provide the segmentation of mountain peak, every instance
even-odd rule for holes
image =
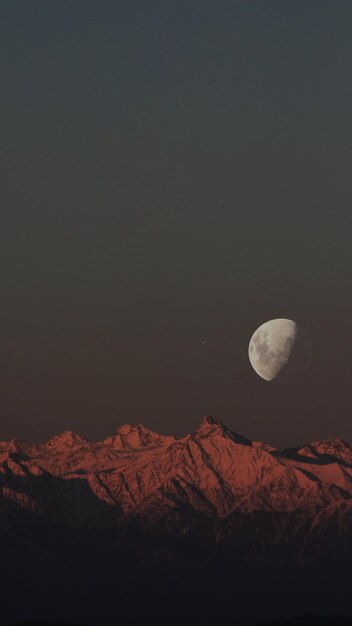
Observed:
[[[339,448],[344,447],[350,448],[351,446],[345,441],[341,438],[337,437],[333,438],[329,438],[315,441],[311,442],[311,444],[309,445],[316,446],[332,446],[337,447]]]
[[[217,426],[224,427],[224,425],[222,421],[217,417],[209,414],[205,414],[202,419],[200,423],[200,427],[207,426]]]
[[[223,437],[232,439],[236,443],[244,445],[252,446],[252,442],[245,437],[231,430],[231,429],[224,425],[222,421],[218,418],[205,413],[196,432],[197,436],[206,436],[215,434],[219,434]]]
[[[77,433],[67,430],[51,438],[45,443],[45,447],[50,449],[71,448],[78,448],[83,446],[87,444],[87,440]]]
[[[352,449],[350,445],[346,442],[340,438],[330,438],[320,441],[315,441],[310,444],[309,447],[311,451],[318,455],[324,455],[330,457],[334,457],[344,461],[350,463],[352,462]]]
[[[174,442],[175,438],[172,436],[164,436],[154,432],[142,424],[134,425],[124,424],[116,429],[112,437],[105,438],[104,443],[116,449],[124,449],[128,448],[135,449],[149,447],[154,447],[163,445],[167,445]]]
[[[156,436],[154,437],[160,436],[152,431],[147,427],[143,424],[141,423],[136,425],[124,424],[120,426],[115,430],[114,435],[120,434],[121,435],[127,435],[133,433],[147,434],[151,436]]]
[[[17,438],[13,438],[9,441],[6,441],[0,442],[0,448],[9,452],[23,452],[28,448],[28,444],[25,444],[24,442]]]

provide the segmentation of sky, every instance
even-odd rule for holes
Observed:
[[[1,317],[0,336],[0,440],[15,436],[28,441],[42,441],[68,428],[95,440],[106,436],[123,423],[143,423],[158,432],[180,436],[195,430],[204,412],[216,415],[238,433],[283,447],[336,435],[352,442],[352,250],[351,241],[352,3],[348,1],[308,0],[128,0],[50,0],[2,0],[0,10],[0,131],[1,135],[0,228]],[[310,368],[295,384],[280,385],[259,379],[248,362],[248,341],[259,324],[276,317],[295,319],[309,333],[314,350]]]

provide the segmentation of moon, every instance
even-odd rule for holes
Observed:
[[[284,382],[294,380],[307,368],[310,356],[310,344],[307,336],[305,332],[295,321],[289,319],[277,318],[266,322],[259,326],[250,339],[248,351],[250,363],[257,374],[266,381],[273,381]]]

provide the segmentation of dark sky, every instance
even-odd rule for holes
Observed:
[[[148,0],[109,1],[99,0],[2,0],[0,12],[1,148],[0,259],[1,283],[0,390],[0,437],[42,440],[67,428],[91,438],[104,437],[124,422],[143,423],[160,432],[181,435],[194,430],[205,411],[219,416],[234,430],[281,447],[333,435],[352,440],[352,202],[351,175],[352,145],[352,3],[348,0]],[[291,317],[307,329],[315,349],[310,371],[298,383],[285,386],[264,382],[251,370],[247,355],[248,340],[257,326],[274,317]]]

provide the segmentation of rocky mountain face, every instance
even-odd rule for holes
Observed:
[[[352,447],[339,439],[314,442],[301,447],[279,451],[262,442],[252,441],[228,428],[217,418],[205,415],[196,431],[180,439],[155,433],[142,425],[119,427],[112,436],[102,441],[90,442],[74,432],[67,431],[41,444],[28,444],[15,439],[0,443],[0,527],[1,585],[17,608],[19,592],[29,608],[36,601],[42,609],[33,608],[33,615],[43,614],[43,592],[50,607],[67,599],[66,615],[72,618],[72,607],[77,607],[77,617],[87,605],[86,589],[95,600],[95,623],[101,624],[102,605],[107,616],[116,610],[129,613],[134,609],[153,616],[158,606],[162,615],[181,600],[199,615],[199,597],[207,619],[210,598],[214,615],[231,614],[233,589],[242,596],[241,614],[271,615],[279,597],[292,604],[292,589],[301,589],[299,596],[307,600],[303,608],[311,610],[314,596],[320,612],[323,587],[340,595],[338,609],[350,596],[344,588],[352,563]],[[251,606],[254,592],[259,606]],[[266,614],[263,606],[271,602]]]
[[[263,558],[264,553],[270,558],[280,544],[286,549],[292,543],[292,558],[303,561],[309,556],[321,554],[321,536],[328,531],[339,540],[329,541],[329,551],[343,545],[343,537],[349,537],[352,527],[352,447],[338,439],[312,443],[301,448],[278,451],[261,442],[253,442],[229,429],[217,418],[205,415],[197,431],[181,439],[156,434],[144,426],[121,426],[110,438],[92,443],[72,432],[64,432],[43,444],[31,445],[15,440],[0,443],[0,510],[4,523],[10,514],[23,512],[76,528],[91,529],[118,529],[134,527],[154,535],[168,535],[179,541],[202,539],[230,549],[248,544],[247,558]],[[301,540],[297,551],[297,537]]]

